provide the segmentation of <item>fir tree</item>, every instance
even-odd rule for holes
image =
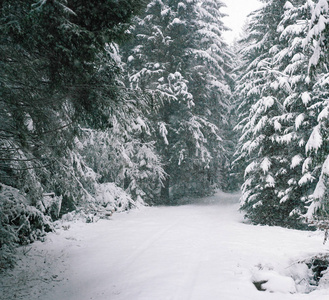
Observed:
[[[229,89],[225,81],[225,72],[228,68],[224,61],[229,55],[219,33],[223,29],[220,21],[221,15],[218,11],[222,4],[218,2],[210,4],[206,3],[199,6],[195,1],[153,1],[148,5],[145,15],[137,21],[134,31],[136,35],[132,53],[127,55],[129,69],[131,73],[130,81],[133,86],[151,94],[154,100],[154,106],[155,112],[149,117],[152,121],[157,148],[165,164],[165,170],[168,176],[161,196],[168,201],[170,188],[175,198],[191,194],[204,194],[210,192],[212,184],[216,184],[224,153],[219,125],[225,123],[224,115],[228,105]],[[213,115],[211,109],[217,110]],[[220,110],[219,116],[215,113]]]
[[[314,118],[313,127],[306,144],[306,152],[309,171],[312,175],[313,185],[316,185],[309,199],[308,213],[304,216],[310,221],[316,214],[328,219],[328,215],[329,207],[327,199],[328,191],[328,151],[329,147],[328,142],[328,77],[328,47],[327,43],[328,35],[328,16],[329,14],[328,1],[319,0],[315,2],[310,1],[310,6],[311,14],[307,34],[303,42],[305,48],[310,53],[308,57],[308,68],[309,80],[313,82],[312,91],[309,96],[312,98],[312,104],[309,108],[309,113]]]
[[[326,100],[326,87],[324,70],[326,69],[326,46],[323,41],[326,30],[322,14],[326,15],[328,5],[326,1],[319,1],[316,5],[311,1],[294,1],[283,3],[269,1],[264,7],[262,17],[255,15],[249,29],[262,28],[267,17],[265,11],[277,13],[275,25],[277,30],[268,31],[271,35],[260,38],[258,31],[251,31],[249,36],[252,41],[245,52],[245,62],[252,62],[247,70],[243,73],[237,90],[238,96],[245,96],[245,100],[240,103],[241,117],[237,128],[242,130],[241,144],[238,149],[236,162],[240,163],[251,162],[245,169],[245,181],[243,187],[243,207],[251,220],[257,223],[272,224],[297,227],[301,226],[301,216],[306,213],[305,208],[311,202],[308,212],[305,216],[309,219],[318,208],[327,206],[323,201],[326,191],[326,155],[327,147]],[[256,54],[261,49],[269,51],[263,52]]]
[[[91,209],[95,208],[94,204],[98,174],[86,163],[77,146],[82,134],[81,127],[92,129],[111,128],[110,117],[115,104],[125,106],[122,90],[119,81],[120,67],[115,55],[114,43],[122,40],[131,18],[144,3],[136,1],[103,1],[83,3],[75,0],[1,1],[0,22],[0,158],[0,194],[3,190],[20,191],[8,197],[0,197],[0,204],[2,208],[0,231],[1,236],[0,257],[7,254],[4,248],[7,238],[10,245],[21,240],[17,235],[25,235],[19,231],[25,226],[17,226],[17,222],[26,222],[29,227],[32,221],[38,223],[41,227],[46,225],[48,221],[44,214],[57,218],[58,214],[51,214],[42,204],[44,193],[51,192],[58,201],[63,199],[62,206],[64,212],[68,207],[72,210],[79,205],[88,204]],[[30,235],[31,231],[25,230],[25,234]]]
[[[295,138],[295,133],[290,130],[292,117],[289,112],[286,103],[291,95],[291,86],[285,69],[290,58],[286,50],[286,41],[281,38],[277,28],[284,14],[284,1],[267,1],[263,8],[255,13],[249,27],[250,32],[248,37],[250,46],[243,50],[246,64],[246,71],[242,73],[241,79],[238,89],[238,97],[245,97],[240,105],[241,115],[238,128],[242,129],[241,143],[237,153],[237,162],[250,163],[246,166],[244,176],[242,208],[246,211],[246,215],[255,223],[274,225],[297,226],[294,212],[303,206],[299,195],[288,196],[292,189],[289,185],[292,181],[295,166],[291,169],[290,153],[293,153],[291,143]]]
[[[2,96],[0,101],[1,111],[1,163],[1,182],[28,190],[32,198],[38,198],[53,169],[61,168],[60,160],[74,148],[74,137],[79,134],[79,123],[96,128],[103,128],[111,126],[108,120],[111,113],[110,106],[116,101],[120,101],[120,95],[117,83],[118,66],[114,58],[107,53],[106,45],[122,39],[122,35],[131,16],[142,4],[127,2],[121,6],[118,2],[103,1],[90,10],[89,4],[82,5],[76,1],[3,1],[1,7],[1,43],[0,47],[1,63],[0,87]]]

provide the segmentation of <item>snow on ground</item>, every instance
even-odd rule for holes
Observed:
[[[91,299],[100,300],[243,300],[273,299],[286,300],[320,300],[329,299],[329,288],[327,284],[320,289],[307,294],[300,293],[306,290],[303,284],[308,269],[305,264],[297,263],[319,253],[328,253],[328,245],[323,245],[323,234],[319,232],[306,232],[275,227],[255,226],[244,223],[241,214],[237,212],[237,195],[228,195],[219,193],[196,204],[173,207],[146,207],[138,210],[113,215],[111,220],[100,220],[95,223],[64,223],[63,228],[49,235],[45,243],[38,242],[20,249],[20,261],[14,270],[2,275],[0,279],[0,299],[85,300]],[[267,291],[258,291],[251,281],[267,281],[261,287],[266,287]]]

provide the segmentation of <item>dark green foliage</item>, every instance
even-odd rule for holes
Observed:
[[[240,115],[237,129],[242,131],[235,162],[237,168],[242,165],[241,170],[244,174],[243,195],[242,208],[253,222],[257,223],[299,228],[303,227],[303,220],[311,221],[314,213],[321,212],[326,206],[327,177],[328,173],[327,130],[328,105],[327,100],[327,70],[324,66],[326,47],[322,42],[325,38],[327,25],[319,22],[321,14],[327,15],[327,1],[320,0],[316,3],[300,1],[266,1],[265,6],[253,15],[249,30],[241,51],[244,65],[236,93]]]
[[[0,184],[0,271],[8,267],[13,267],[15,260],[15,247],[18,245],[25,245],[38,240],[42,240],[47,232],[52,231],[53,227],[50,221],[50,217],[45,217],[43,213],[33,206],[29,205],[27,199],[16,189]]]
[[[117,77],[119,67],[106,48],[107,43],[118,42],[123,39],[123,34],[131,17],[143,5],[139,1],[102,1],[97,3],[59,0],[49,1],[18,1],[2,1],[0,20],[0,89],[1,96],[0,105],[0,119],[1,123],[0,140],[1,150],[0,157],[1,181],[22,188],[19,178],[26,177],[28,173],[34,172],[33,178],[45,185],[50,175],[62,168],[61,158],[68,155],[74,145],[74,137],[80,133],[78,123],[95,128],[111,127],[109,120],[111,105],[119,100],[121,96],[118,90]]]
[[[35,1],[5,0],[1,2],[0,21],[0,183],[17,188],[25,195],[29,205],[21,203],[22,211],[16,210],[20,205],[13,204],[12,210],[8,210],[7,203],[1,197],[0,204],[5,206],[0,220],[4,222],[0,230],[4,241],[8,239],[9,254],[15,244],[24,240],[31,241],[43,230],[44,215],[35,208],[45,192],[55,192],[57,196],[63,196],[63,209],[70,209],[94,199],[91,195],[95,190],[97,177],[78,154],[77,145],[82,134],[81,126],[101,130],[114,126],[109,119],[116,107],[124,103],[122,87],[118,80],[121,69],[112,44],[123,41],[131,18],[145,4],[141,1],[77,1],[55,0]],[[12,238],[11,227],[21,226],[18,236]]]
[[[151,1],[145,13],[136,21],[132,32],[136,37],[125,51],[129,75],[129,81],[132,87],[147,93],[152,97],[153,112],[149,115],[153,135],[152,139],[156,140],[156,148],[162,159],[167,176],[162,189],[162,202],[167,203],[175,203],[183,196],[191,195],[196,196],[206,195],[212,192],[215,187],[225,187],[225,180],[223,176],[228,162],[227,143],[225,139],[225,129],[229,129],[229,121],[227,117],[229,108],[230,90],[227,83],[227,74],[229,70],[230,54],[221,37],[222,23],[220,9],[223,5],[221,1],[204,1],[201,6],[197,1]]]
[[[291,201],[281,204],[277,202],[277,196],[273,189],[267,188],[262,192],[263,198],[262,202],[257,204],[251,209],[250,207],[250,203],[241,206],[241,209],[245,211],[245,217],[249,219],[253,224],[267,225],[272,226],[278,226],[290,228],[299,229],[305,230],[310,229],[308,225],[302,223],[299,218],[297,214],[291,216],[287,215],[287,212],[292,211],[299,205],[299,201]]]
[[[292,110],[287,107],[288,100],[293,97],[292,91],[293,85],[288,79],[290,74],[284,75],[292,58],[285,57],[287,44],[278,28],[285,11],[285,1],[266,1],[264,7],[254,13],[241,49],[244,70],[240,70],[241,74],[236,93],[239,112],[239,122],[236,128],[242,132],[236,155],[235,166],[240,166],[244,176],[242,209],[246,211],[246,216],[255,223],[293,227],[298,227],[298,215],[305,212],[302,192],[306,187],[294,186],[301,179],[297,176],[300,165],[294,165],[302,147],[298,147],[298,139],[294,130],[295,124],[295,118],[292,114]]]

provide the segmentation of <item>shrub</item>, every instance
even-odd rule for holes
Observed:
[[[15,250],[18,245],[25,245],[37,240],[42,240],[44,237],[46,232],[49,232],[53,230],[50,217],[45,216],[41,211],[34,207],[29,205],[28,201],[24,195],[14,188],[0,183],[0,270],[3,269],[13,267],[15,263]]]

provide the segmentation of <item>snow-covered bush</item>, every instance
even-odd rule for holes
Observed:
[[[15,247],[18,245],[28,244],[36,240],[44,238],[45,233],[50,231],[53,229],[50,218],[45,216],[42,212],[35,207],[29,205],[25,196],[18,190],[0,183],[0,270],[5,268],[12,267],[15,261]]]
[[[95,184],[95,193],[92,197],[88,203],[82,203],[82,205],[76,207],[74,210],[62,215],[60,219],[54,222],[54,228],[63,228],[65,229],[70,227],[69,222],[75,222],[76,220],[80,220],[87,223],[91,223],[96,222],[100,219],[106,219],[110,217],[114,212],[120,212],[127,211],[132,208],[137,208],[145,205],[144,201],[140,199],[136,201],[125,191],[114,183],[104,183],[100,184]]]
[[[153,142],[142,142],[139,137],[143,132],[147,135],[147,126],[140,118],[136,117],[136,120],[132,120],[123,126],[118,121],[116,117],[112,117],[113,129],[105,131],[96,131],[84,129],[85,137],[80,151],[85,163],[91,166],[98,176],[95,180],[104,185],[105,189],[116,187],[121,187],[134,201],[139,203],[144,202],[150,204],[155,202],[160,192],[161,183],[165,177],[159,155],[156,152],[155,147]],[[99,188],[104,189],[101,185],[96,184],[93,191],[89,190],[97,198],[100,194]],[[125,202],[121,204],[125,207]]]
[[[56,196],[55,193],[45,193],[42,198],[37,204],[37,208],[43,213],[51,217],[53,220],[59,217],[60,211],[61,210],[62,196]]]
[[[97,204],[101,204],[104,207],[110,207],[114,211],[124,211],[137,206],[143,205],[143,201],[135,202],[124,190],[117,186],[113,183],[105,183],[97,185],[95,199]]]

